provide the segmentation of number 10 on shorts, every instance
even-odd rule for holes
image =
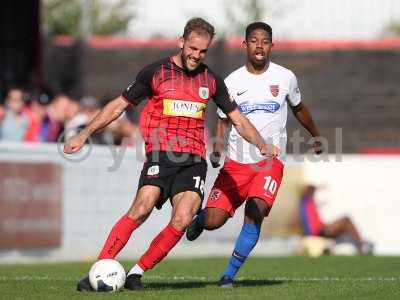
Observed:
[[[200,191],[203,195],[204,193],[204,188],[205,184],[204,180],[202,180],[200,176],[195,176],[196,177],[193,177],[194,182],[195,180],[195,187],[196,189],[200,189]]]
[[[265,182],[264,188],[267,192],[268,191],[273,195],[274,195],[277,189],[278,185],[276,181],[270,176],[266,176],[265,178],[264,176]]]

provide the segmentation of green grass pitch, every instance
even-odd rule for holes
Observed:
[[[75,291],[76,281],[88,272],[91,264],[81,263],[15,265],[0,265],[0,299],[124,299],[199,299],[203,300],[216,299],[325,299],[400,299],[400,257],[370,257],[324,257],[315,259],[302,257],[263,258],[259,257],[250,258],[238,274],[237,283],[234,289],[221,289],[215,286],[220,273],[224,268],[228,258],[201,258],[197,259],[165,260],[153,270],[146,273],[143,281],[146,290],[142,292],[134,292],[123,290],[113,294],[91,293],[80,293]],[[131,267],[131,262],[122,262],[127,270]]]

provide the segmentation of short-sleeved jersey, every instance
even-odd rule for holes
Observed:
[[[144,68],[138,74],[135,81],[122,93],[122,97],[132,104],[137,104],[146,98],[150,99],[141,113],[140,122],[140,128],[145,144],[145,151],[163,151],[186,152],[205,157],[204,124],[206,106],[210,99],[214,100],[220,110],[226,113],[233,111],[238,105],[230,98],[224,81],[210,70],[205,64],[201,64],[195,71],[189,72],[181,68],[174,63],[172,57],[168,57]]]
[[[298,105],[301,101],[301,96],[296,77],[293,72],[271,61],[268,68],[264,73],[256,75],[249,72],[245,66],[241,67],[230,74],[225,80],[227,86],[231,96],[237,103],[241,112],[248,118],[268,144],[273,144],[281,149],[280,159],[283,160],[286,150],[287,135],[286,132],[287,110],[287,104],[294,106]],[[244,163],[254,163],[263,159],[257,148],[249,143],[240,136],[233,126],[230,132],[228,143],[228,156],[233,160]],[[218,109],[218,115],[222,118],[226,117],[222,111]]]

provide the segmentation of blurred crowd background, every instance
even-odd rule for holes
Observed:
[[[58,93],[54,94],[49,91],[40,91],[30,90],[22,87],[12,86],[6,92],[4,99],[4,104],[0,104],[0,140],[6,142],[14,142],[47,143],[62,142],[66,139],[74,135],[80,130],[84,128],[88,123],[99,111],[101,106],[104,105],[104,100],[98,99],[92,96],[85,96],[79,99],[74,98],[66,93]],[[136,126],[133,114],[128,112],[109,126],[104,130],[92,136],[91,142],[95,144],[109,144],[120,145],[123,140],[125,145],[134,146],[134,137]]]
[[[303,97],[310,108],[323,136],[329,141],[329,152],[359,153],[398,152],[400,137],[398,112],[400,108],[398,79],[400,75],[400,2],[395,0],[375,1],[371,0],[341,1],[334,2],[310,0],[300,2],[292,0],[273,1],[267,0],[220,0],[189,4],[183,1],[173,0],[167,4],[161,1],[128,0],[30,0],[2,1],[0,35],[0,141],[27,142],[55,142],[71,135],[85,125],[107,101],[119,95],[134,79],[138,71],[147,64],[177,52],[177,39],[189,17],[202,16],[215,25],[218,34],[205,62],[223,77],[244,63],[245,57],[241,47],[244,29],[247,23],[256,20],[266,21],[273,27],[275,44],[272,60],[293,70],[298,77]],[[119,145],[123,141],[133,146],[140,108],[134,110],[130,109],[116,122],[92,139],[94,143]],[[289,135],[299,128],[290,116],[288,122]],[[212,113],[206,115],[208,128],[212,127],[216,115]],[[306,142],[300,146],[301,152],[308,149]],[[294,147],[289,141],[288,152],[292,153]],[[300,136],[307,137],[307,133],[300,129]]]

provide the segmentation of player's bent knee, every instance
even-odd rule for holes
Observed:
[[[263,221],[265,216],[265,212],[264,211],[256,212],[250,212],[246,211],[245,214],[245,219],[246,223],[253,224],[261,225],[262,221]]]
[[[248,201],[247,202],[245,208],[245,219],[246,223],[256,224],[261,225],[262,222],[265,217],[268,216],[270,210],[270,206],[264,201],[260,199],[256,198],[253,198]]]
[[[212,222],[205,223],[204,226],[205,229],[210,231],[215,230],[221,227],[225,222],[221,222],[211,221]]]
[[[171,222],[173,226],[177,229],[182,231],[184,230],[188,227],[192,220],[193,216],[189,214],[177,213],[172,218]]]
[[[226,223],[226,222],[229,217],[229,216],[226,212],[217,210],[216,210],[211,209],[207,210],[205,215],[204,218],[204,228],[207,230],[215,230],[219,228]]]
[[[130,217],[138,223],[140,224],[144,222],[152,212],[153,206],[149,205],[148,203],[140,202],[138,203],[136,203],[129,209],[128,214]]]

